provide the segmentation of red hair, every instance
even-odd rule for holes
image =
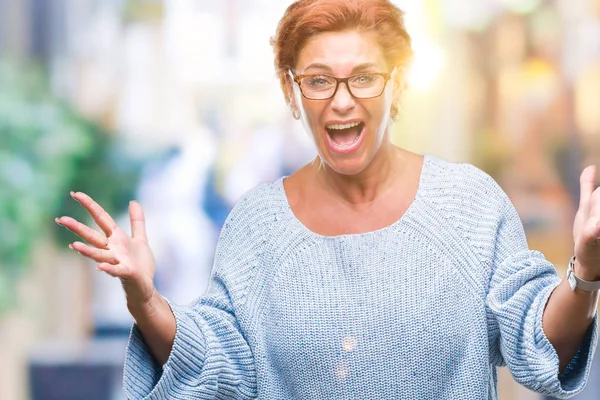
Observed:
[[[377,41],[380,45],[389,67],[402,67],[409,63],[412,56],[411,39],[404,26],[404,12],[388,0],[297,0],[288,7],[278,25],[275,36],[271,40],[275,55],[275,67],[288,104],[291,100],[286,86],[287,70],[295,68],[298,56],[303,47],[310,38],[323,32],[334,32],[354,29],[374,33]]]

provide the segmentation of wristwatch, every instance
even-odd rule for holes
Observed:
[[[574,263],[576,258],[574,255],[570,260],[568,265],[567,274],[567,278],[570,287],[573,292],[577,288],[586,291],[591,292],[595,291],[600,290],[600,281],[589,281],[583,280],[577,277],[574,272]]]

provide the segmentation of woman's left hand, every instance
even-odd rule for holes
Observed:
[[[590,281],[600,280],[600,188],[595,188],[596,166],[589,166],[582,172],[580,180],[581,190],[581,195],[579,208],[575,217],[573,232],[575,246],[574,253],[576,257],[576,262],[575,273],[579,278]]]

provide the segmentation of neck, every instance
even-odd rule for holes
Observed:
[[[349,175],[338,173],[329,166],[325,164],[319,166],[320,160],[314,163],[314,167],[317,176],[317,180],[325,191],[338,198],[342,201],[351,205],[363,205],[372,203],[379,195],[391,187],[400,173],[403,171],[402,165],[403,163],[402,150],[395,146],[388,140],[384,140],[380,148],[366,168],[357,174]]]

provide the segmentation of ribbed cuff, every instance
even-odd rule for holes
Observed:
[[[546,305],[551,295],[557,285],[549,288],[547,292],[543,295],[541,303],[537,306],[535,319],[536,323],[535,330],[535,345],[538,361],[537,363],[544,367],[538,375],[538,379],[542,382],[542,386],[545,392],[554,397],[559,398],[568,398],[578,393],[584,389],[590,371],[598,337],[598,318],[597,313],[594,319],[591,327],[588,331],[583,342],[575,356],[559,377],[559,370],[560,366],[558,354],[546,335],[543,329],[543,314]]]
[[[166,299],[176,320],[176,330],[173,346],[167,362],[162,367],[153,359],[137,325],[133,325],[126,352],[123,381],[123,389],[127,398],[136,399],[146,398],[153,399],[180,398],[184,396],[182,391],[184,387],[188,387],[201,376],[206,348],[204,336],[192,316],[186,313],[186,308],[177,306]]]

